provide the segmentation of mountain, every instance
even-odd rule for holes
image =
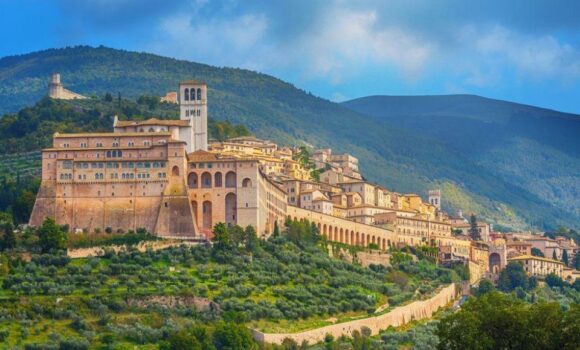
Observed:
[[[54,49],[0,59],[0,112],[13,112],[24,106],[33,104],[45,95],[50,72],[60,71],[65,88],[89,96],[102,96],[108,92],[132,98],[145,94],[161,95],[176,88],[177,82],[191,78],[205,80],[209,87],[209,113],[212,118],[243,124],[259,137],[268,138],[283,144],[304,144],[316,147],[330,147],[339,152],[348,152],[360,158],[362,170],[368,179],[400,192],[416,192],[423,195],[431,188],[438,187],[444,190],[444,207],[448,209],[462,208],[466,212],[472,211],[497,224],[514,228],[536,227],[578,226],[579,214],[558,207],[550,200],[528,190],[521,184],[498,177],[493,168],[479,162],[470,154],[453,147],[439,138],[373,115],[352,110],[349,105],[340,105],[312,95],[274,77],[242,69],[222,68],[159,56],[100,47],[81,47]],[[553,170],[573,177],[575,173],[565,166]]]
[[[344,102],[344,106],[373,118],[378,122],[404,129],[438,141],[452,151],[470,159],[493,174],[496,178],[520,187],[566,212],[576,217],[580,215],[580,116],[521,104],[469,95],[445,95],[443,96],[371,96]]]

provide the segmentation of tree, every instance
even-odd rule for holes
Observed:
[[[274,221],[274,225],[273,234],[272,232],[273,237],[277,237],[280,236],[280,232],[278,224],[278,220]]]
[[[478,227],[477,226],[477,219],[475,215],[476,214],[471,214],[470,219],[470,225],[469,234],[472,240],[476,241],[480,241],[482,239],[481,238]]]
[[[439,339],[438,349],[448,349],[452,350],[467,349],[528,349],[532,350],[549,349],[577,349],[578,334],[572,335],[572,339],[564,336],[578,331],[579,316],[577,303],[569,311],[564,312],[558,303],[527,303],[508,295],[496,292],[490,292],[481,297],[468,300],[458,312],[449,314],[442,319],[436,328]]]
[[[219,321],[216,325],[213,335],[213,343],[218,350],[239,350],[256,349],[257,347],[249,330],[245,325],[231,322],[227,322]]]
[[[248,225],[245,229],[246,243],[246,248],[248,251],[255,252],[255,251],[259,245],[259,240],[257,236],[256,232],[253,226],[252,225]]]
[[[573,268],[577,270],[580,270],[580,253],[576,253],[574,256],[572,264]]]
[[[566,284],[563,279],[555,274],[551,273],[547,275],[545,279],[546,284],[551,287],[562,287],[566,285]]]
[[[244,229],[238,225],[230,225],[228,228],[229,235],[231,240],[234,247],[237,247],[242,244],[245,244],[247,237],[246,237]]]
[[[552,258],[552,259],[557,261],[558,260],[555,248],[553,251]]]
[[[475,291],[475,295],[479,297],[484,295],[495,290],[495,288],[491,280],[487,279],[482,279],[479,284],[478,288]]]
[[[533,247],[531,250],[531,252],[532,256],[543,257],[545,257],[543,253],[540,249]]]
[[[528,278],[525,272],[521,263],[515,262],[510,262],[500,273],[498,280],[498,289],[506,292],[511,291],[518,287],[522,287],[524,289],[529,289]]]
[[[225,250],[229,249],[232,245],[231,237],[225,224],[223,223],[219,223],[214,226],[213,231],[214,236],[213,236],[212,240],[214,243],[214,247],[218,250]]]
[[[104,97],[104,101],[107,102],[112,102],[113,100],[113,99],[112,95],[108,92],[107,92]]]
[[[11,249],[15,248],[16,244],[16,238],[14,232],[14,228],[12,218],[9,213],[0,213],[0,235],[1,233],[0,248],[2,250]]]
[[[568,266],[569,262],[569,259],[568,254],[566,249],[564,249],[562,255],[562,259],[561,261],[565,264],[563,265]]]
[[[54,219],[49,217],[45,219],[41,226],[37,229],[37,233],[39,240],[39,244],[41,249],[44,253],[48,252],[52,250],[59,250],[66,249],[66,245],[67,241],[66,233],[63,232],[60,226],[55,223]]]

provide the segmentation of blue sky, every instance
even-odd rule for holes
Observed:
[[[0,5],[1,57],[48,48],[87,44],[143,51],[220,66],[240,67],[271,74],[317,95],[336,101],[377,94],[410,95],[469,93],[530,104],[580,114],[580,1],[491,0],[485,1],[446,0],[432,1],[407,0],[375,1],[295,0],[291,1],[179,0],[1,0]]]

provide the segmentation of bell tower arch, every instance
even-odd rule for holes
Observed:
[[[188,131],[184,131],[186,135],[181,135],[183,140],[187,142],[187,153],[199,150],[207,150],[207,143],[208,139],[207,128],[207,86],[204,82],[193,80],[184,81],[179,84],[179,94],[180,116],[180,120],[188,120],[190,127]]]

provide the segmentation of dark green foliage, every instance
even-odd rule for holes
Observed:
[[[307,220],[292,220],[288,218],[285,223],[284,235],[288,237],[292,241],[296,244],[300,245],[309,244],[315,244],[319,242],[322,237],[314,223],[311,223]]]
[[[230,232],[224,223],[219,223],[214,226],[213,231],[213,236],[212,241],[216,250],[224,251],[231,249],[233,245],[231,235],[230,237]]]
[[[568,311],[563,311],[557,303],[547,303],[527,304],[510,296],[496,292],[490,292],[477,299],[472,299],[465,303],[459,312],[451,314],[443,318],[438,326],[437,334],[440,340],[438,348],[448,350],[479,349],[524,349],[528,350],[541,349],[576,349],[580,338],[579,328],[580,320],[580,306],[574,303]]]
[[[472,240],[476,241],[480,241],[481,239],[481,234],[480,236],[479,230],[477,226],[477,219],[475,214],[471,214],[469,222],[470,222],[469,236],[470,236]]]
[[[532,289],[535,287],[530,285],[530,279],[525,272],[521,263],[517,262],[509,262],[505,268],[501,271],[498,280],[498,289],[505,291],[511,291],[517,288],[517,287],[521,287],[526,290]]]
[[[42,252],[49,252],[53,250],[59,250],[66,249],[67,238],[66,234],[59,225],[57,225],[53,219],[49,217],[44,220],[41,226],[37,229],[37,233],[39,240],[38,242]]]
[[[474,289],[474,294],[479,297],[484,295],[495,290],[495,288],[492,282],[488,279],[482,279],[480,282],[478,287]]]
[[[551,287],[563,287],[568,285],[562,278],[554,274],[548,274],[545,279],[546,284]]]
[[[564,249],[562,255],[562,260],[561,260],[564,264],[564,265],[568,266],[569,262],[569,259],[568,254],[566,249]]]
[[[540,249],[533,247],[531,250],[531,252],[532,256],[543,257],[544,257],[544,255],[542,251]]]
[[[557,261],[558,260],[555,248],[553,251],[552,258],[552,259]]]
[[[254,341],[250,330],[242,324],[239,324],[231,322],[218,322],[213,333],[213,342],[217,350],[247,350],[256,349],[257,347]]]
[[[14,231],[14,227],[11,215],[4,213],[0,212],[0,250],[5,250],[12,249],[16,247],[16,237]]]

